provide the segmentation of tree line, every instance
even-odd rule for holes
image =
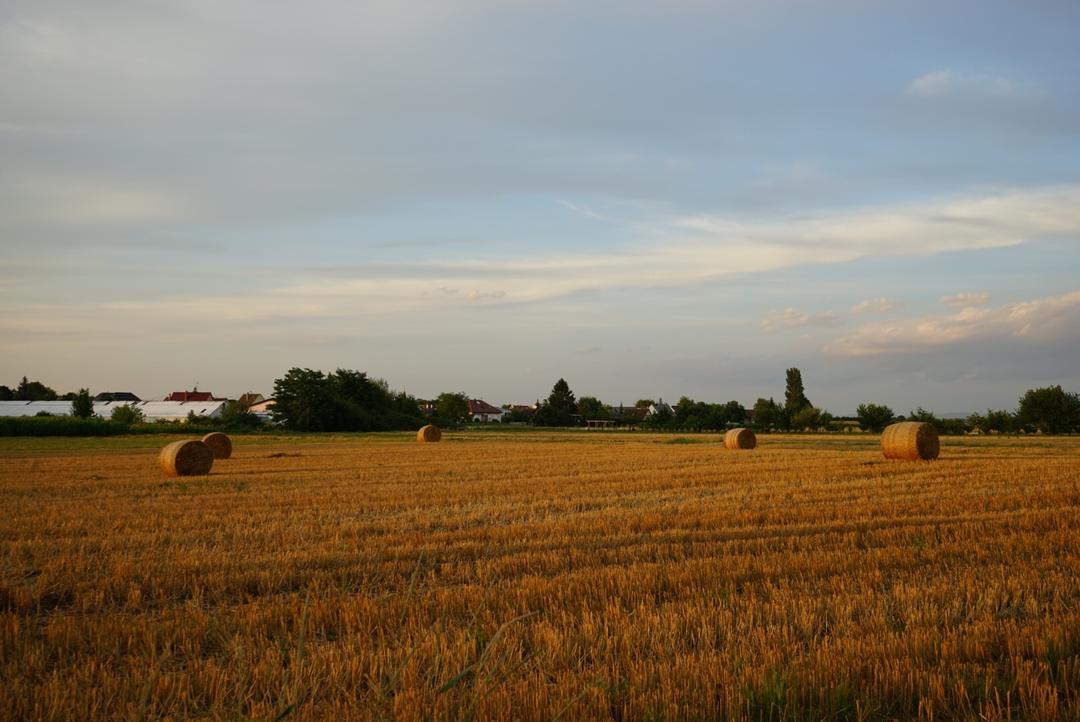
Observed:
[[[1056,434],[1080,432],[1080,394],[1066,391],[1059,385],[1028,390],[1021,396],[1015,410],[989,409],[984,413],[974,413],[963,419],[942,419],[920,407],[906,416],[897,416],[888,406],[876,404],[863,404],[858,407],[857,415],[861,428],[878,433],[891,423],[903,420],[927,422],[933,424],[939,433],[956,434],[971,432],[1007,434],[1012,433],[1035,433]]]
[[[684,396],[672,407],[661,405],[640,425],[644,428],[660,430],[711,431],[746,425],[761,431],[837,431],[846,427],[846,420],[813,405],[807,397],[801,371],[794,367],[786,370],[784,401],[781,405],[772,398],[758,398],[751,410],[746,409],[737,401],[722,403],[699,402]],[[965,419],[943,419],[920,407],[902,416],[884,404],[864,403],[859,405],[854,419],[863,431],[879,433],[891,423],[907,420],[932,423],[940,434],[989,433],[1039,433],[1055,434],[1080,432],[1080,394],[1067,392],[1059,385],[1028,390],[1020,397],[1016,411],[994,410],[972,414]],[[634,425],[637,417],[620,419],[595,397],[585,396],[577,401],[565,380],[559,378],[548,398],[540,404],[531,420],[536,426],[579,426],[591,420],[608,420]],[[637,405],[653,406],[652,400],[642,400]]]
[[[530,412],[513,411],[505,419],[546,427],[574,427],[594,420],[655,430],[714,431],[744,425],[763,431],[834,431],[845,427],[847,422],[812,404],[807,396],[800,369],[787,368],[783,404],[771,398],[758,398],[749,410],[736,400],[713,404],[683,396],[673,406],[641,398],[630,408],[608,406],[594,396],[576,397],[565,379],[559,378],[550,394]],[[392,389],[384,379],[371,378],[364,372],[341,368],[329,373],[295,366],[274,382],[275,405],[271,412],[274,421],[287,429],[314,432],[411,430],[431,421],[448,427],[470,422],[469,397],[463,392],[444,392],[429,402]],[[860,403],[854,419],[862,430],[879,434],[888,424],[902,420],[926,421],[945,434],[1038,432],[1052,434],[1080,432],[1080,396],[1056,386],[1028,390],[1020,398],[1016,410],[989,410],[961,419],[941,419],[921,407],[901,416],[884,404]],[[45,384],[23,378],[15,388],[0,385],[0,400],[71,400],[70,417],[96,423],[89,388],[61,396]],[[229,403],[218,420],[192,416],[187,420],[200,426],[238,430],[259,428],[262,421],[235,402]],[[136,406],[115,406],[108,422],[133,429],[146,421]],[[642,420],[642,407],[654,411]]]

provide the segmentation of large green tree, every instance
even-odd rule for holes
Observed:
[[[748,414],[746,410],[739,401],[732,400],[721,406],[721,420],[724,425],[731,424],[741,424],[746,422]]]
[[[803,409],[812,406],[805,394],[803,381],[801,371],[797,368],[793,367],[786,370],[786,383],[784,411],[790,418]]]
[[[983,431],[987,433],[1009,433],[1016,430],[1016,415],[1007,410],[992,410],[988,409],[984,418],[984,422]]]
[[[598,398],[590,396],[583,396],[577,402],[577,413],[585,420],[610,420],[610,415],[608,409]]]
[[[792,427],[800,431],[818,431],[824,424],[824,415],[822,411],[812,406],[805,406],[793,414],[791,421]]]
[[[865,403],[858,406],[857,411],[857,417],[861,429],[875,433],[879,433],[894,420],[895,416],[894,412],[888,406],[869,403]]]
[[[435,413],[441,419],[454,423],[467,423],[470,419],[468,397],[465,393],[457,392],[444,392],[439,395],[435,401],[436,408]]]
[[[335,429],[338,425],[333,410],[333,402],[330,389],[325,374],[319,370],[292,368],[282,378],[275,380],[274,389],[275,403],[270,412],[273,418],[288,428],[306,431],[326,431]]]
[[[718,404],[695,401],[683,395],[674,408],[674,416],[670,424],[677,428],[696,431],[725,429],[731,423],[744,423],[746,416],[746,411],[738,401],[730,401],[724,404]]]
[[[571,426],[575,424],[575,416],[577,412],[577,407],[575,397],[568,384],[564,379],[560,378],[554,385],[552,391],[549,396],[541,405],[534,416],[534,424],[542,426]]]
[[[1080,430],[1080,394],[1065,392],[1061,386],[1055,386],[1028,390],[1020,399],[1018,413],[1019,423],[1031,426],[1044,433],[1055,434]]]
[[[782,423],[782,414],[781,410],[771,396],[769,399],[762,398],[758,398],[754,405],[752,413],[754,423],[760,430],[771,430]]]
[[[271,412],[275,419],[288,428],[306,431],[371,431],[414,428],[422,423],[415,400],[404,394],[391,392],[385,380],[369,378],[365,372],[341,369],[328,374],[313,369],[291,368],[283,378],[275,380],[275,404]]]

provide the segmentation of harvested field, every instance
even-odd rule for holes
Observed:
[[[944,438],[940,460],[928,463],[885,460],[876,436],[760,436],[753,454],[724,450],[721,436],[654,436],[641,433],[446,433],[439,445],[416,444],[415,433],[332,437],[235,437],[232,459],[203,478],[168,479],[156,465],[162,438],[0,439],[0,715],[13,719],[563,720],[1080,719],[1080,438]]]

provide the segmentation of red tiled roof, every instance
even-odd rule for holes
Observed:
[[[217,400],[211,392],[200,392],[196,390],[194,391],[181,391],[173,392],[163,400],[168,401],[176,401],[185,402],[190,401],[199,402],[212,401]]]
[[[469,399],[468,404],[470,414],[500,414],[505,413],[503,409],[494,406],[482,400],[476,399]]]

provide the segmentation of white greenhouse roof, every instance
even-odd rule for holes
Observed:
[[[112,401],[110,402],[95,402],[93,408],[95,416],[106,418],[110,416],[113,409],[119,406],[133,406],[142,412],[147,421],[153,421],[159,419],[184,419],[193,411],[197,416],[220,416],[226,401],[184,402],[162,401],[132,402]],[[43,412],[58,416],[71,414],[72,401],[0,401],[0,417],[31,417]]]
[[[0,401],[0,416],[13,417],[21,417],[34,416],[41,412],[45,412],[52,415],[66,415],[71,413],[72,401]]]
[[[198,416],[212,416],[219,415],[227,401],[187,401],[183,402],[171,401],[145,401],[133,405],[142,411],[147,420],[152,420],[158,418],[182,418],[193,412]]]

